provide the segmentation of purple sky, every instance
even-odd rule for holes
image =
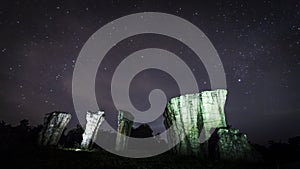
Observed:
[[[0,9],[0,54],[2,59],[0,68],[1,72],[0,77],[0,119],[12,124],[16,124],[24,118],[29,119],[33,125],[41,124],[45,113],[57,110],[69,112],[74,114],[70,128],[77,123],[72,101],[71,90],[73,67],[80,50],[89,37],[102,26],[111,21],[125,15],[140,12],[153,11],[169,13],[179,16],[191,22],[200,28],[212,42],[218,52],[224,67],[229,91],[225,109],[228,124],[248,134],[250,141],[264,143],[268,140],[285,140],[289,137],[300,135],[299,75],[300,59],[300,2],[295,0],[281,1],[210,1],[210,3],[166,1],[125,1],[111,0],[103,2],[99,1],[10,1],[6,0],[2,2]],[[96,88],[98,102],[110,118],[115,121],[116,113],[109,94],[110,79],[112,75],[114,66],[120,63],[122,59],[134,51],[151,47],[159,47],[173,52],[186,61],[195,74],[198,84],[202,90],[209,89],[210,85],[205,69],[202,64],[191,50],[183,44],[173,39],[164,36],[147,34],[133,37],[124,40],[118,44],[107,54],[101,66],[108,69],[98,69]],[[166,73],[155,70],[148,70],[140,73],[134,80],[131,87],[131,98],[133,103],[138,109],[145,110],[149,105],[147,98],[150,90],[160,88],[166,92],[169,98],[178,95],[178,89],[174,80]],[[162,130],[163,126],[160,122],[156,122],[151,126],[157,131]]]

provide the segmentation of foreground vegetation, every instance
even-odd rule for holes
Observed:
[[[28,125],[28,121],[24,120],[17,126],[13,127],[2,122],[0,124],[0,146],[1,156],[0,161],[3,167],[6,165],[10,168],[41,168],[45,169],[52,168],[57,168],[61,169],[66,168],[70,168],[74,169],[81,168],[101,168],[106,169],[110,168],[135,169],[173,169],[177,168],[182,169],[224,169],[228,168],[233,169],[290,169],[299,168],[300,164],[300,141],[299,137],[290,138],[288,143],[274,142],[271,141],[268,147],[257,145],[252,145],[264,156],[264,161],[259,163],[253,163],[238,161],[231,162],[227,161],[216,161],[201,159],[199,157],[191,156],[184,156],[174,155],[168,152],[151,158],[137,159],[126,158],[115,155],[98,148],[94,151],[75,151],[75,149],[69,148],[60,149],[51,147],[39,147],[36,142],[41,126],[31,127]],[[60,144],[69,147],[76,146],[80,140],[80,134],[82,131],[78,125],[77,128],[68,132],[68,134],[64,135]]]

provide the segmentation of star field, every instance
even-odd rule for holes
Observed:
[[[285,139],[290,136],[299,135],[300,108],[299,104],[300,30],[300,4],[297,0],[279,1],[255,1],[213,0],[208,3],[179,1],[147,1],[139,0],[127,2],[128,1],[111,0],[103,2],[99,1],[67,1],[57,0],[27,1],[7,0],[2,2],[0,9],[0,55],[2,59],[0,68],[1,72],[0,95],[0,119],[13,124],[25,118],[30,120],[32,124],[41,124],[45,113],[58,110],[74,113],[71,93],[72,81],[72,75],[76,59],[83,45],[94,32],[107,23],[122,16],[134,13],[152,11],[168,13],[179,16],[191,22],[200,28],[212,42],[220,56],[225,70],[229,93],[226,104],[227,122],[234,127],[248,134],[251,140],[255,142],[264,142],[269,139]],[[203,89],[208,89],[210,84],[202,64],[190,64],[192,71],[199,75],[198,82]],[[176,50],[180,55],[188,60],[192,54],[185,47],[174,42],[170,42],[164,47]],[[102,71],[105,74],[98,77],[105,77],[113,73],[110,64],[119,62],[115,56],[109,56]],[[140,46],[147,46],[141,38],[131,38],[126,40],[124,46],[134,49]],[[122,47],[114,49],[114,54],[123,55]],[[111,110],[110,104],[103,101],[103,109]],[[153,78],[147,78],[144,84],[152,83]],[[148,40],[155,44],[158,37]],[[162,39],[161,46],[170,40]],[[166,87],[168,83],[164,82],[161,87]],[[78,123],[74,117],[72,124]],[[158,122],[154,128],[160,129]],[[97,79],[105,83],[106,79]],[[135,92],[142,92],[142,88]],[[103,100],[105,96],[98,96]],[[107,89],[98,88],[99,91]],[[136,83],[143,84],[140,80]],[[136,105],[142,107],[146,105]]]

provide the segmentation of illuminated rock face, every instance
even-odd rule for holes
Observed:
[[[95,140],[98,132],[99,127],[103,121],[104,119],[104,112],[102,111],[92,112],[88,111],[86,115],[86,119],[87,121],[85,130],[82,136],[83,138],[82,142],[81,143],[81,148],[86,149],[90,148],[90,147]]]
[[[259,154],[255,154],[255,152],[252,148],[248,141],[246,134],[238,132],[240,131],[236,129],[222,129],[222,128],[217,131],[217,143],[215,147],[212,147],[212,152],[211,152],[215,159],[230,160],[239,160],[254,161],[258,161],[260,156]],[[214,139],[213,137],[210,139]]]
[[[69,122],[71,118],[71,114],[63,112],[53,112],[46,115],[44,119],[44,126],[40,134],[39,140],[39,144],[42,145],[46,146],[49,145],[57,145],[60,138],[65,128]]]
[[[116,148],[115,146],[116,151],[126,151],[127,149],[128,144],[128,140],[126,137],[126,136],[130,136],[131,132],[131,130],[133,123],[133,117],[130,113],[122,111],[119,111],[118,118],[118,131],[116,139]]]
[[[164,123],[167,129],[173,124],[172,128],[172,132],[168,136],[168,142],[173,142],[177,139],[179,139],[186,135],[185,139],[178,144],[173,150],[176,153],[184,154],[197,153],[199,150],[199,144],[198,139],[200,134],[199,130],[202,126],[197,122],[201,120],[200,107],[200,94],[199,93],[195,94],[190,94],[177,97],[170,100],[167,106],[167,108],[164,114],[165,118]]]
[[[186,154],[197,154],[201,153],[200,148],[200,143],[199,139],[202,128],[204,131],[203,133],[206,138],[210,137],[209,131],[213,128],[222,127],[226,126],[224,110],[224,103],[225,105],[227,90],[219,90],[209,91],[205,91],[200,93],[192,94],[188,94],[177,97],[170,100],[167,106],[166,110],[164,114],[165,119],[164,122],[166,128],[172,127],[172,131],[168,136],[168,141],[173,142],[178,139],[182,138],[185,134],[184,140],[179,143],[173,150],[175,153]]]
[[[205,133],[204,132],[206,138],[209,138],[211,134],[210,135],[210,130],[213,129],[221,127],[226,127],[225,115],[224,108],[226,99],[227,91],[227,90],[222,89],[224,90],[218,89],[220,90],[209,91],[205,91],[201,93],[201,110],[202,120],[203,126]]]

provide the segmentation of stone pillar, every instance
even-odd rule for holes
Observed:
[[[125,137],[127,136],[129,137],[131,133],[131,129],[133,125],[133,121],[134,117],[128,112],[123,111],[119,111],[118,118],[118,131],[116,139],[116,148],[115,146],[116,151],[126,151],[127,149],[128,143],[128,139]]]
[[[196,154],[194,155],[204,154],[200,149],[200,142],[199,140],[202,129],[204,129],[204,135],[207,139],[210,135],[209,136],[209,132],[211,128],[220,127],[224,127],[226,126],[224,110],[224,106],[226,98],[227,90],[216,90],[214,91],[206,91],[199,93],[192,94],[188,94],[173,98],[169,101],[165,112],[164,113],[165,118],[164,123],[166,128],[170,128],[172,126],[170,134],[168,136],[168,142],[174,142],[179,139],[183,138],[183,140],[176,146],[172,149],[174,153],[183,154]]]
[[[46,146],[49,145],[57,145],[60,138],[65,128],[69,122],[71,118],[71,114],[63,112],[54,112],[46,114],[46,115],[44,119],[44,125],[39,137],[39,144],[42,145]]]
[[[104,119],[104,113],[103,111],[99,111],[95,112],[88,111],[86,115],[86,121],[87,121],[86,125],[85,130],[82,136],[83,138],[82,142],[81,143],[81,148],[86,149],[90,148],[92,144],[96,139],[99,127],[102,123]]]
[[[166,110],[164,114],[165,119],[164,123],[167,129],[172,125],[171,132],[168,136],[168,142],[173,142],[174,145],[176,140],[181,139],[184,137],[183,141],[182,141],[176,146],[172,149],[174,153],[179,154],[197,154],[199,151],[199,144],[200,144],[198,140],[200,132],[199,131],[200,124],[197,122],[201,121],[200,106],[200,93],[194,94],[189,94],[173,98],[168,102]]]

